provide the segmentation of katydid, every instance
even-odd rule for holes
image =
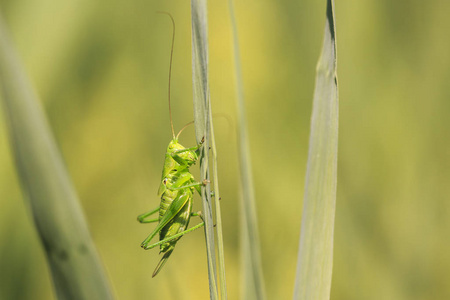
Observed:
[[[162,12],[171,18],[173,26],[173,32],[169,71],[169,84],[168,95],[170,122],[173,137],[168,146],[166,152],[160,187],[159,186],[158,195],[161,199],[160,206],[151,211],[138,216],[138,221],[142,223],[147,223],[160,222],[149,236],[142,242],[141,247],[147,250],[160,245],[160,252],[163,256],[154,271],[152,277],[156,276],[164,265],[172,253],[177,242],[183,235],[194,230],[204,226],[204,221],[189,229],[187,229],[191,216],[201,216],[201,212],[193,213],[193,194],[196,189],[201,195],[201,186],[207,183],[196,182],[189,169],[198,159],[203,142],[196,146],[190,148],[186,148],[177,142],[180,134],[191,122],[184,126],[176,136],[174,130],[171,111],[170,98],[170,86],[173,49],[175,34],[175,24],[172,16],[168,13]],[[150,245],[150,241],[159,233],[160,241]],[[149,218],[159,211],[159,218]]]

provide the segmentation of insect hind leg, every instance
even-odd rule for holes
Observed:
[[[146,250],[148,250],[165,243],[177,238],[178,238],[203,226],[206,223],[202,222],[193,227],[189,229],[176,234],[168,238],[161,240],[160,241],[153,244],[144,246],[143,248]]]
[[[143,223],[150,223],[157,222],[160,220],[158,219],[153,219],[147,220],[147,216],[148,217],[156,213],[157,212],[159,212],[160,207],[157,207],[157,208],[153,210],[142,214],[137,217],[138,222]]]

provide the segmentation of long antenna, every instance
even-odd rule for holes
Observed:
[[[190,121],[192,122],[187,123],[179,132],[176,137],[176,140],[178,140],[178,138],[182,131],[190,125],[194,124],[194,121]]]
[[[171,19],[173,26],[173,33],[170,58],[169,72],[168,89],[168,93],[169,111],[171,128],[173,136],[173,139],[175,139],[174,127],[173,125],[171,109],[171,99],[170,97],[171,93],[171,88],[170,90],[171,84],[171,76],[172,62],[174,45],[175,35],[175,23],[173,18],[171,14],[167,12],[162,11],[158,11],[157,13],[164,14],[168,15]]]

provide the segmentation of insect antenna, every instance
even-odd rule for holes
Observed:
[[[171,128],[174,140],[175,138],[174,128],[173,124],[171,108],[171,77],[172,63],[174,46],[175,34],[175,22],[171,14],[167,12],[162,11],[158,11],[157,13],[164,14],[168,15],[171,19],[173,26],[173,30],[172,41],[170,59],[169,70],[168,89],[168,95],[169,111]]]
[[[179,132],[176,137],[176,140],[178,140],[178,138],[182,131],[190,125],[191,125],[195,122],[194,121],[190,121],[192,122],[187,123]]]
[[[230,127],[232,127],[233,123],[232,119],[228,114],[224,113],[215,113],[214,112],[213,117],[222,117],[226,119],[229,123]],[[178,140],[179,136],[183,130],[187,128],[188,126],[193,124],[194,122],[195,121],[190,121],[192,122],[187,123],[178,133],[176,136],[176,140]]]

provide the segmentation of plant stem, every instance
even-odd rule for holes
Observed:
[[[207,19],[206,0],[191,0],[192,27],[192,67],[194,115],[196,138],[198,145],[204,138],[204,143],[201,149],[199,158],[202,183],[205,179],[209,182],[209,165],[210,121],[209,115],[210,107],[209,97],[208,58]],[[203,213],[205,224],[205,234],[207,258],[210,292],[210,298],[213,300],[218,299],[214,235],[212,206],[210,188],[210,182],[205,186],[202,186],[202,195]]]
[[[242,73],[241,69],[237,27],[234,12],[233,1],[229,0],[229,11],[232,25],[233,45],[237,95],[238,119],[238,127],[239,147],[238,151],[240,162],[240,177],[242,193],[242,209],[243,213],[242,220],[242,229],[241,239],[243,280],[242,285],[242,299],[246,299],[265,300],[266,296],[261,257],[258,224],[257,219],[254,188],[251,166],[250,149],[248,141],[247,123],[246,119]]]

